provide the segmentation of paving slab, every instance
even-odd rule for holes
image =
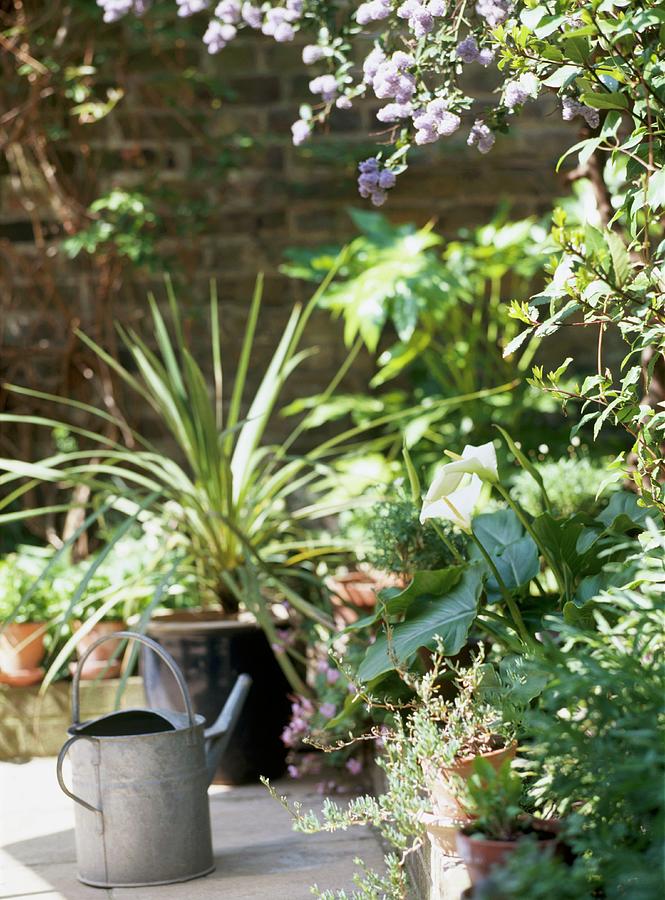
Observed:
[[[58,788],[55,776],[55,758],[42,758],[23,763],[0,763],[0,900],[191,900],[264,900],[304,900],[311,897],[310,886],[316,883],[320,888],[353,890],[354,858],[360,856],[371,866],[382,869],[382,852],[376,835],[370,829],[358,828],[332,834],[303,835],[292,831],[290,815],[259,785],[236,787],[212,786],[209,793],[216,869],[210,876],[181,884],[156,887],[106,890],[81,885],[76,879],[73,803]],[[322,801],[315,789],[315,780],[276,782],[279,792],[308,808],[319,809]]]

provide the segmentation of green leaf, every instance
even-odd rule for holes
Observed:
[[[621,287],[630,279],[630,257],[624,243],[619,236],[613,231],[608,230],[605,236],[609,247],[617,283]]]
[[[513,509],[501,509],[491,513],[486,513],[476,516],[472,523],[472,529],[475,536],[490,555],[503,551],[507,547],[520,539],[525,533]]]
[[[494,556],[493,561],[504,583],[509,590],[517,589],[529,583],[540,572],[540,565],[538,548],[530,535],[525,535]],[[498,583],[495,588],[498,590]]]
[[[583,93],[580,98],[581,102],[595,109],[628,109],[629,103],[624,94],[616,92],[617,93]]]
[[[441,596],[426,596],[419,598],[419,602],[411,606],[404,622],[394,626],[392,630],[391,650],[401,666],[421,647],[433,646],[435,637],[440,637],[446,655],[452,656],[458,653],[466,643],[469,629],[476,617],[483,583],[483,567],[478,563],[470,563],[458,584]],[[394,668],[394,664],[389,653],[387,635],[381,634],[369,648],[358,670],[358,678],[365,683]]]
[[[607,506],[597,517],[607,529],[623,533],[638,528],[642,530],[646,527],[647,519],[656,520],[660,518],[654,510],[639,506],[637,497],[630,491],[620,491],[613,494]]]

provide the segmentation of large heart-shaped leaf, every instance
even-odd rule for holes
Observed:
[[[522,537],[524,530],[513,510],[509,509],[501,509],[494,512],[479,515],[474,518],[472,525],[473,532],[486,551],[492,556],[497,552],[502,550]]]
[[[617,532],[624,533],[638,528],[642,529],[646,527],[646,518],[660,518],[653,510],[639,506],[637,497],[630,491],[621,491],[613,494],[606,508],[599,514],[598,518],[607,528]]]
[[[390,650],[386,634],[379,635],[375,643],[369,647],[358,672],[359,680],[367,682],[381,674],[394,668],[395,658],[399,664],[404,664],[420,647],[433,646],[435,637],[441,638],[446,655],[452,656],[459,652],[466,642],[469,629],[477,614],[484,574],[483,566],[475,561],[468,565],[459,581],[444,593],[437,596],[432,594],[419,596],[418,602],[410,605],[404,621],[391,627]]]
[[[504,583],[509,590],[514,590],[527,584],[540,572],[540,565],[538,549],[532,538],[528,535],[524,535],[495,555],[493,561]],[[498,591],[498,585],[493,578],[495,585]]]

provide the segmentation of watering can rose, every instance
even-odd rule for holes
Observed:
[[[445,519],[469,532],[471,525],[471,519],[482,489],[482,482],[495,483],[498,479],[496,454],[493,444],[490,442],[478,447],[471,445],[465,447],[460,457],[442,466],[437,472],[423,502],[420,517],[421,524],[430,518]]]

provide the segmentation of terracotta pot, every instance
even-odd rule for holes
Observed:
[[[108,664],[122,639],[106,641],[93,651],[83,665],[80,677],[85,680],[90,680],[100,677],[105,679],[117,677],[121,671],[122,659],[118,657]],[[77,654],[79,659],[89,646],[101,637],[124,629],[126,624],[122,621],[115,620],[98,622],[89,632],[77,639]],[[77,620],[73,625],[74,632],[78,632],[84,624]],[[75,670],[76,664],[72,663],[70,667],[71,672]]]
[[[359,569],[354,571],[328,578],[326,583],[331,593],[331,600],[343,624],[351,624],[358,619],[360,609],[365,614],[376,606],[377,592],[387,587],[405,587],[408,579],[404,577],[371,569],[363,570]]]
[[[440,771],[430,774],[430,793],[435,814],[442,817],[468,821],[468,817],[459,803],[456,796],[456,777],[465,781],[471,776],[475,759],[479,757],[487,761],[498,771],[504,762],[515,757],[517,744],[513,743],[486,753],[461,758],[452,767],[443,767]]]
[[[9,624],[0,637],[0,682],[16,686],[24,686],[40,682],[44,673],[40,666],[45,654],[44,641],[45,623],[33,622],[13,623]]]
[[[508,841],[501,841],[489,840],[469,836],[458,830],[456,837],[456,845],[458,854],[466,866],[472,884],[476,884],[488,876],[493,868],[503,863],[507,857],[514,853],[520,844],[520,840]],[[538,841],[537,845],[545,852],[554,850],[558,839],[552,828],[544,821],[541,828],[539,823],[535,830],[544,833],[543,839]]]

